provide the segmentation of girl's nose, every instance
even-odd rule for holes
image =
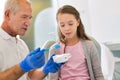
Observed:
[[[69,30],[70,28],[70,27],[66,25],[65,28],[65,30]]]

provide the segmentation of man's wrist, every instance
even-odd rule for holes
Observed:
[[[25,72],[31,71],[30,70],[30,69],[28,65],[25,64],[28,64],[24,61],[23,60],[20,64],[21,69]]]
[[[42,68],[38,68],[40,69],[33,70],[29,72],[28,71],[28,76],[30,80],[35,79],[39,80],[43,80],[47,75],[45,74],[44,73]]]
[[[49,72],[45,69],[43,67],[42,73],[43,71],[43,74],[47,75]]]

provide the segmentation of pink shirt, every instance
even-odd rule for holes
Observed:
[[[81,42],[79,41],[78,43],[72,46],[66,46],[65,52],[68,53],[69,53],[73,56],[61,67],[60,74],[60,80],[90,80],[89,74],[87,66],[85,57]],[[64,48],[64,44],[60,43],[61,48],[60,49],[60,53],[63,53]]]

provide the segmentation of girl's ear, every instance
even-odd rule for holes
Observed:
[[[80,19],[78,19],[77,22],[78,23],[77,26],[81,25],[80,24]]]

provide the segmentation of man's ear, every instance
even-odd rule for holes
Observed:
[[[9,18],[10,14],[10,10],[6,10],[4,14],[5,16],[5,18]]]

